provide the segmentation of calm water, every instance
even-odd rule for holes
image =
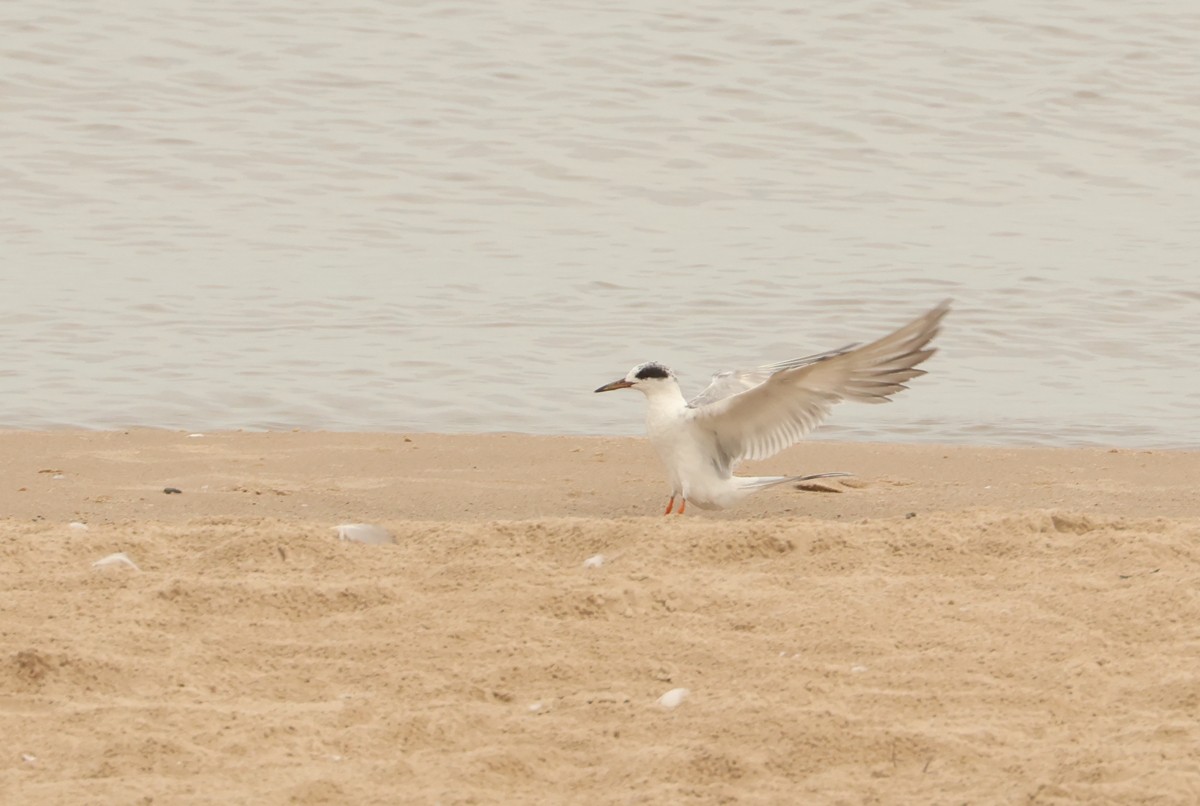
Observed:
[[[853,439],[1200,447],[1200,6],[1181,2],[858,2],[644,3],[470,2],[111,3],[44,0],[5,8],[0,43],[0,426],[362,429],[563,433],[640,433],[641,396],[590,393],[645,358],[668,362],[696,392],[716,368],[761,364],[876,336],[948,296],[957,301],[927,375],[890,407],[840,406],[823,435]]]

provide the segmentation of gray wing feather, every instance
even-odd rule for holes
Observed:
[[[694,424],[713,435],[719,454],[732,462],[742,459],[764,459],[790,446],[819,425],[834,404],[846,399],[869,403],[887,402],[891,396],[906,388],[905,382],[926,373],[916,367],[936,352],[927,346],[936,335],[949,308],[948,300],[894,332],[864,346],[844,348],[743,372],[717,373],[709,387],[689,404]]]
[[[859,345],[853,344],[838,349],[746,370],[724,370],[714,374],[708,386],[687,404],[689,408],[700,408],[753,388],[767,381],[771,376],[780,371],[809,365],[848,352]]]

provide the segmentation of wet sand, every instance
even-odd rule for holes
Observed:
[[[809,442],[743,472],[853,471],[855,477],[821,491],[773,490],[732,511],[662,518],[665,484],[645,443],[634,439],[307,433],[62,432],[0,434],[0,532],[4,566],[0,792],[6,802],[204,803],[793,802],[816,803],[1191,803],[1200,799],[1199,667],[1200,455],[1192,452],[1016,449]],[[383,524],[396,534],[395,546],[339,543],[332,526],[359,521]],[[141,570],[92,569],[93,560],[125,551]],[[691,692],[673,711],[655,702],[675,687]]]

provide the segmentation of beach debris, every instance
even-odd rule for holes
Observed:
[[[39,469],[37,474],[58,475],[62,474],[62,470],[58,469]]]
[[[675,688],[665,693],[657,700],[657,704],[661,707],[668,710],[673,710],[683,703],[690,693],[689,689],[683,688]]]
[[[111,554],[92,563],[92,567],[101,570],[109,568],[120,569],[128,568],[134,571],[141,571],[125,552],[120,552]]]
[[[916,513],[914,512],[909,512],[905,514],[905,519],[912,519],[916,517]]]
[[[261,489],[239,485],[227,489],[236,492],[251,494],[258,496],[268,493],[279,496],[287,496],[291,494],[290,491],[267,487]]]
[[[528,706],[528,711],[535,713],[539,711],[543,708],[543,703],[539,702],[534,702]]]
[[[602,554],[597,554],[588,558],[584,561],[583,566],[586,569],[593,569],[602,567],[606,560],[605,556]]]
[[[28,764],[33,764],[37,762],[37,757],[31,754],[27,753],[22,753],[21,757],[24,762]]]
[[[187,435],[188,438],[201,438],[205,436],[205,434],[201,433],[192,433]]]
[[[822,483],[810,482],[800,483],[795,485],[795,489],[802,491],[822,493],[833,493],[840,494],[843,490]]]
[[[868,671],[869,667],[862,665],[853,665],[850,669],[850,673],[859,674],[864,673]]]
[[[1127,574],[1118,574],[1118,578],[1124,580],[1130,579],[1139,576],[1158,573],[1160,569],[1154,569],[1150,571],[1145,571]]]
[[[395,543],[394,535],[386,528],[372,524],[358,523],[356,524],[343,524],[335,527],[339,540],[378,545]]]
[[[182,490],[178,488],[172,487],[165,487],[163,490],[164,494],[182,494]]]
[[[68,528],[75,531],[86,531],[90,528],[84,523],[80,522],[72,522],[68,524]]]

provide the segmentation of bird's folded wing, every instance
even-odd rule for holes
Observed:
[[[764,459],[792,445],[819,424],[834,404],[846,399],[870,403],[886,402],[890,396],[906,388],[905,382],[925,372],[915,368],[936,351],[926,346],[936,336],[941,321],[949,309],[947,301],[910,323],[875,342],[850,350],[836,351],[764,368],[766,379],[749,388],[701,402],[709,390],[693,401],[690,415],[696,426],[712,433],[723,460]]]

